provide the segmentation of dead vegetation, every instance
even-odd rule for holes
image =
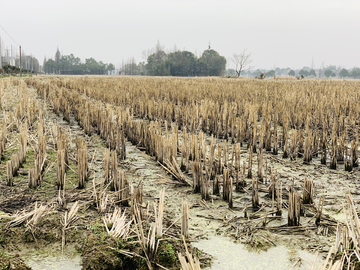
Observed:
[[[225,201],[234,217],[225,221],[237,238],[248,244],[258,245],[255,235],[260,229],[277,233],[315,231],[334,232],[337,224],[323,212],[325,187],[306,174],[299,177],[285,178],[274,168],[279,164],[289,166],[307,166],[313,170],[328,170],[323,164],[328,164],[330,169],[350,173],[346,176],[351,178],[358,163],[359,103],[358,84],[352,81],[318,81],[314,80],[290,81],[244,80],[240,81],[220,80],[212,78],[195,80],[140,78],[49,78],[14,80],[8,83],[18,90],[18,103],[14,110],[4,113],[0,135],[0,154],[5,157],[7,193],[15,190],[19,184],[18,180],[22,174],[28,175],[27,186],[36,192],[52,184],[60,208],[66,211],[62,220],[62,246],[65,246],[65,233],[76,221],[76,214],[79,210],[77,200],[90,209],[95,208],[105,226],[104,230],[112,237],[126,241],[130,234],[136,234],[141,251],[133,251],[125,256],[143,256],[149,269],[160,263],[156,259],[159,243],[155,236],[163,237],[164,225],[165,192],[160,194],[157,204],[147,198],[145,207],[143,199],[147,186],[143,179],[135,181],[124,165],[129,161],[126,146],[127,140],[158,162],[171,179],[171,188],[188,187],[202,199],[204,208],[211,208],[210,203],[219,199]],[[189,232],[189,204],[176,205],[181,214],[172,227],[181,222],[174,237],[185,236],[188,240],[193,236]],[[90,141],[97,135],[105,146],[100,150]],[[63,122],[49,125],[48,114],[56,115]],[[287,216],[287,223],[272,225],[274,221],[278,221]],[[195,265],[195,260],[187,253],[187,263]],[[79,127],[79,136],[74,136],[74,125]],[[185,270],[185,258],[178,255]],[[72,209],[66,209],[68,203],[73,203]],[[0,100],[6,108],[6,98]],[[92,182],[92,187],[86,187],[87,182]],[[321,188],[322,196],[316,193]],[[321,197],[320,203],[314,203]],[[31,162],[26,156],[31,155]]]

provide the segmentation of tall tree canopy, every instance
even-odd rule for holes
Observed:
[[[198,61],[199,75],[206,76],[217,76],[222,75],[223,71],[225,70],[226,62],[226,58],[222,56],[220,56],[218,52],[214,50],[210,49],[204,51],[202,55],[199,59]]]
[[[177,51],[167,54],[161,49],[159,49],[154,53],[148,56],[147,61],[146,68],[148,75],[155,76],[217,76],[222,75],[225,69],[226,63],[225,57],[219,55],[217,51],[211,49],[205,50],[200,58],[198,58],[192,53],[188,51]]]
[[[194,54],[188,51],[175,51],[177,52],[170,53],[168,57],[168,59],[170,66],[170,72],[172,76],[191,76],[195,75],[196,62],[196,58]]]
[[[163,50],[159,50],[154,53],[150,55],[147,59],[146,69],[147,69],[149,75],[154,76],[166,76],[171,75],[170,72],[170,68],[169,64],[167,60],[168,56]]]

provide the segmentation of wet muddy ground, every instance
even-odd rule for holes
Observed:
[[[342,208],[346,193],[351,193],[356,203],[359,199],[358,187],[359,171],[356,167],[352,172],[345,172],[344,165],[339,165],[337,170],[331,170],[326,166],[320,164],[320,158],[314,158],[310,165],[304,165],[301,158],[293,161],[281,158],[281,152],[276,157],[270,153],[265,153],[267,167],[266,174],[267,181],[259,186],[260,204],[264,206],[263,212],[251,209],[251,180],[247,179],[246,192],[233,192],[234,208],[230,209],[220,196],[211,195],[209,201],[203,202],[199,194],[193,194],[191,187],[178,185],[167,181],[172,178],[154,159],[130,143],[126,142],[127,159],[118,165],[127,173],[131,185],[135,186],[143,182],[143,206],[152,205],[159,197],[160,189],[165,188],[164,228],[172,227],[167,236],[172,242],[174,249],[182,244],[179,240],[181,205],[182,200],[189,202],[190,208],[189,216],[190,240],[197,249],[198,254],[210,269],[289,269],[300,260],[302,264],[301,269],[307,269],[318,251],[320,260],[325,256],[334,242],[337,222],[343,221]],[[4,262],[3,269],[15,258],[21,258],[23,268],[25,264],[33,269],[82,269],[98,269],[115,267],[120,264],[116,259],[120,254],[108,247],[125,248],[107,235],[102,220],[102,216],[94,206],[92,195],[92,181],[99,185],[103,176],[103,154],[107,145],[97,134],[88,137],[72,117],[70,124],[52,112],[52,105],[39,98],[34,89],[29,89],[30,95],[44,108],[49,154],[48,169],[44,175],[42,185],[33,191],[28,188],[26,171],[33,166],[33,154],[29,153],[27,161],[20,175],[14,179],[15,187],[7,187],[5,162],[17,148],[18,142],[16,132],[9,133],[10,140],[1,165],[1,190],[0,194],[1,234],[0,244],[5,256],[0,256]],[[305,177],[314,181],[316,206],[321,196],[325,196],[323,218],[317,227],[313,215],[317,212],[313,206],[305,206],[305,216],[301,217],[299,228],[287,228],[287,212],[286,207],[287,191],[283,195],[284,208],[281,218],[269,213],[265,226],[261,217],[267,212],[271,212],[272,202],[267,190],[269,183],[271,169],[276,171],[285,191],[292,187],[302,193]],[[64,195],[68,204],[65,209],[57,207],[58,193],[56,186],[56,158],[51,130],[54,124],[59,124],[70,137],[70,168],[67,174],[67,181]],[[6,225],[16,213],[33,209],[35,201],[50,205],[49,213],[32,233],[25,225],[6,229]],[[75,140],[79,135],[84,139],[88,146],[90,176],[85,190],[77,190],[77,168],[75,156],[76,149]],[[77,200],[82,201],[78,219],[72,228],[67,232],[65,252],[61,253],[61,219],[65,211]],[[12,95],[15,86],[9,86],[3,94],[3,101],[8,100],[1,117],[8,117],[8,112],[13,109],[20,99],[20,95]],[[245,144],[241,151],[242,161],[248,161],[248,151]],[[213,265],[209,266],[206,253],[213,256]],[[169,261],[168,268],[179,268],[178,264]],[[254,156],[253,175],[256,175],[257,161]],[[30,150],[37,144],[30,139]],[[178,260],[168,255],[164,260]],[[126,265],[128,259],[121,257],[122,263]],[[243,210],[247,206],[247,218]],[[35,134],[36,128],[29,132]],[[191,174],[185,176],[192,180]],[[59,268],[48,268],[55,265]],[[139,268],[146,266],[139,264]],[[125,245],[127,250],[131,249]]]
[[[65,269],[78,270],[82,269],[82,262],[80,254],[76,250],[75,248],[68,247],[63,253],[58,245],[54,244],[52,248],[48,246],[44,248],[35,249],[33,248],[29,249],[25,249],[21,251],[21,257],[27,265],[33,269],[44,270],[52,270]]]
[[[193,243],[194,246],[208,253],[213,255],[214,259],[212,266],[204,269],[211,269],[215,270],[220,269],[291,269],[311,269],[314,260],[316,260],[316,269],[320,266],[322,261],[321,257],[317,257],[308,251],[299,249],[296,245],[291,245],[271,247],[267,250],[246,248],[246,246],[234,242],[231,238],[216,236],[207,240],[203,240]],[[300,267],[292,267],[295,265]]]

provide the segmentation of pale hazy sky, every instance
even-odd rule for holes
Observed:
[[[210,40],[211,47],[227,58],[233,53],[242,51],[245,47],[253,53],[253,65],[257,68],[287,67],[298,68],[311,65],[313,59],[315,68],[331,64],[348,68],[360,65],[360,0],[305,0],[301,1],[287,0],[259,0],[255,1],[229,0],[216,1],[210,0],[184,1],[172,0],[136,0],[130,1],[96,0],[22,0],[12,1],[0,0],[0,23],[16,42],[21,45],[27,54],[32,53],[42,65],[44,57],[54,57],[58,45],[63,54],[73,54],[83,61],[87,58],[93,57],[98,61],[119,65],[122,61],[134,55],[136,62],[145,61],[142,57],[142,51],[154,47],[158,40],[170,51],[176,45],[178,49],[185,49],[198,55],[207,48]],[[16,45],[0,27],[0,35],[4,45],[10,49],[11,44]]]

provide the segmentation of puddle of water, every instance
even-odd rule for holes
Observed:
[[[202,240],[198,242],[193,242],[192,245],[205,252],[211,255],[215,258],[211,267],[206,269],[216,270],[225,269],[233,270],[246,269],[275,269],[280,270],[293,269],[294,265],[300,257],[302,263],[299,269],[310,269],[315,258],[315,255],[303,250],[299,250],[294,247],[290,247],[278,246],[271,248],[266,251],[250,251],[246,249],[244,245],[235,243],[230,239],[225,237],[215,236],[208,240]],[[317,262],[317,267],[321,265],[321,257],[318,255]]]
[[[75,253],[65,252],[62,255],[61,250],[55,253],[52,249],[47,250],[39,250],[33,251],[26,253],[21,256],[24,260],[26,264],[34,270],[61,270],[65,269],[70,270],[78,270],[82,269],[82,263],[80,255]]]

